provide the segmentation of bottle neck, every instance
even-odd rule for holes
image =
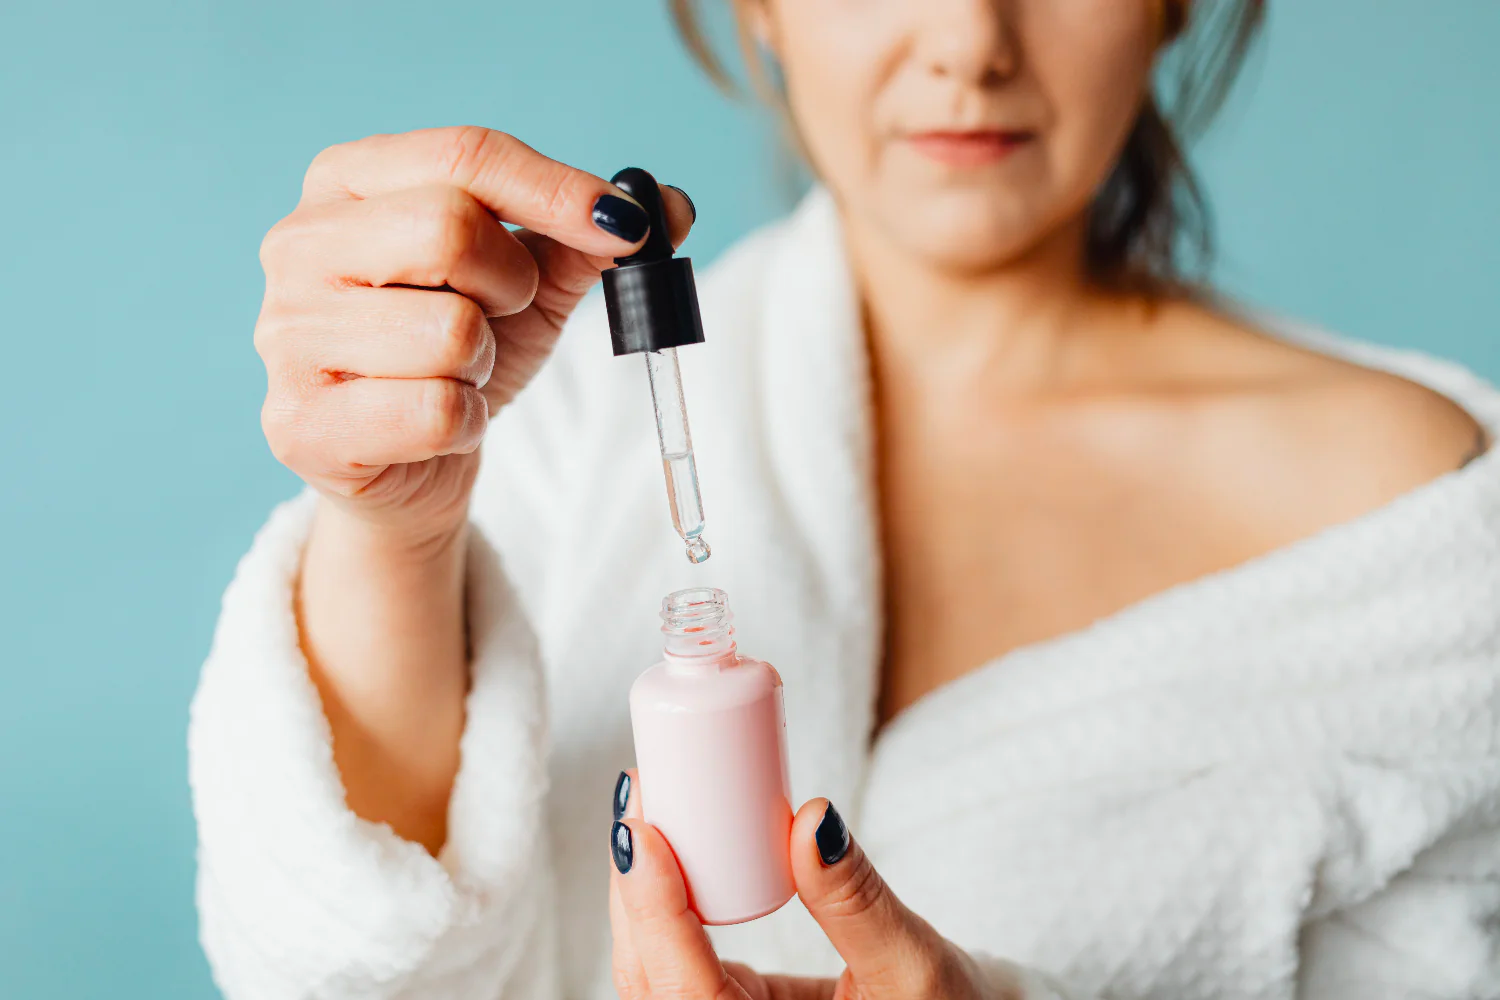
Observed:
[[[694,588],[675,592],[664,598],[661,612],[664,641],[664,655],[669,662],[681,665],[722,665],[737,658],[731,612],[724,591],[712,588]]]

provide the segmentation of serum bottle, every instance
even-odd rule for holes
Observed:
[[[643,815],[669,842],[685,876],[690,904],[705,924],[721,925],[749,921],[779,909],[795,892],[790,863],[789,835],[792,819],[781,678],[770,664],[737,654],[727,597],[722,590],[703,588],[674,592],[663,600],[664,659],[644,672],[631,687],[630,702]]]

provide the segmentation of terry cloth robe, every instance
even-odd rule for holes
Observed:
[[[191,713],[191,777],[200,836],[198,893],[203,943],[225,997],[534,1000],[611,997],[606,896],[611,793],[618,770],[633,763],[626,694],[635,676],[660,657],[659,600],[674,588],[709,585],[728,591],[741,651],[776,664],[784,678],[794,800],[830,796],[897,895],[1000,977],[1019,969],[1030,998],[1391,1000],[1500,998],[1500,456],[1489,454],[1347,524],[1131,605],[1086,628],[1013,651],[934,691],[874,733],[882,621],[867,363],[832,201],[816,190],[791,218],[748,237],[705,274],[700,290],[708,343],[680,351],[714,558],[693,568],[669,525],[642,359],[612,357],[601,301],[584,302],[544,371],[493,423],[473,501],[469,568],[472,686],[446,845],[438,859],[346,808],[326,723],[297,642],[292,588],[314,498],[297,498],[275,512],[236,571]],[[712,931],[722,954],[768,972],[836,975],[843,966],[796,899],[771,918]],[[1500,394],[1453,364],[1289,327],[1280,335],[1435,388],[1500,433]]]

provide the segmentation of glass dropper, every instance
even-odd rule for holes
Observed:
[[[615,259],[616,266],[603,271],[604,296],[615,356],[644,352],[655,413],[657,433],[673,526],[684,542],[688,559],[696,565],[709,559],[710,549],[703,537],[704,517],[676,348],[705,341],[691,261],[676,255],[659,186],[648,171],[627,167],[610,180],[645,209],[651,226],[641,247],[629,256]]]
[[[676,347],[644,352],[652,396],[660,450],[668,497],[674,527],[685,543],[687,558],[696,565],[706,561],[712,552],[701,535],[705,524],[701,497],[682,387],[681,375]]]

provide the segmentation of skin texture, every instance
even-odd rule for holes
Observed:
[[[740,14],[780,62],[789,109],[807,154],[840,205],[849,253],[862,294],[876,393],[888,636],[880,709],[883,723],[936,687],[1011,650],[1074,630],[1177,584],[1203,577],[1358,516],[1455,467],[1474,445],[1479,429],[1456,405],[1416,385],[1289,346],[1204,303],[1114,295],[1085,280],[1083,252],[1087,205],[1118,157],[1146,89],[1162,31],[1161,11],[1151,0],[795,0],[745,0]],[[1026,138],[997,163],[957,166],[921,155],[913,135],[980,128],[1019,131]]]
[[[1408,382],[1293,348],[1204,303],[1122,296],[1091,286],[1082,267],[1087,206],[1131,127],[1158,49],[1159,11],[1144,0],[741,0],[738,10],[782,65],[791,112],[811,160],[838,202],[863,309],[874,378],[888,629],[880,711],[882,723],[936,687],[1007,652],[1078,628],[1171,586],[1231,566],[1364,513],[1453,468],[1475,445],[1477,426],[1452,403]],[[589,223],[592,200],[614,190],[604,181],[542,157],[509,137],[475,128],[372,137],[324,152],[310,167],[302,204],[266,238],[267,297],[255,338],[270,375],[263,423],[274,453],[323,494],[298,589],[302,643],[327,712],[351,809],[438,851],[464,718],[463,524],[484,426],[546,359],[562,321],[610,258],[631,248]],[[638,868],[614,886],[617,974],[635,997],[892,997],[974,996],[965,960],[880,891],[872,870],[849,858],[825,872],[809,866],[817,808],[793,829],[799,888],[810,909],[849,891],[840,920],[822,922],[852,969],[840,984],[792,984],[730,969],[731,984],[679,903],[681,884],[659,837],[633,819]],[[912,143],[917,133],[1003,128],[1015,140],[1004,158],[974,165],[935,160]],[[870,934],[902,942],[899,968],[856,967]],[[677,239],[692,215],[678,193],[665,193]],[[656,967],[699,977],[663,989]],[[511,237],[496,218],[529,227]]]

